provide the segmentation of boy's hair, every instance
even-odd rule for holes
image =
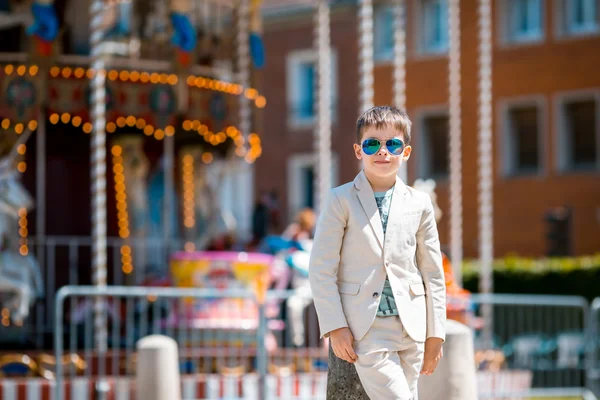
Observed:
[[[357,134],[357,143],[360,144],[364,133],[367,129],[373,127],[376,129],[391,128],[403,134],[405,145],[409,145],[411,140],[411,126],[412,124],[406,112],[391,106],[376,106],[366,111],[358,118],[357,123],[356,136]]]

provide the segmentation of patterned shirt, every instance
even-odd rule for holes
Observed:
[[[397,307],[394,298],[392,289],[387,276],[386,277],[377,313],[377,316],[391,316],[398,315]],[[394,188],[393,187],[386,192],[375,192],[375,198],[381,219],[384,234],[385,236],[390,208]]]

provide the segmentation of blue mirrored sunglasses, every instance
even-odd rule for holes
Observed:
[[[366,138],[362,143],[362,149],[364,154],[369,155],[373,155],[377,153],[380,149],[383,143],[377,139],[373,138]],[[393,155],[401,155],[404,149],[404,144],[402,140],[397,138],[393,138],[385,141],[385,145],[389,153]]]

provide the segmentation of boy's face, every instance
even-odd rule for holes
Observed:
[[[393,146],[398,144],[398,139],[404,144],[404,135],[393,128],[385,128],[381,129],[371,128],[367,128],[364,133],[360,144],[354,144],[355,154],[358,160],[362,160],[365,172],[371,176],[383,178],[396,175],[401,164],[409,159],[411,152],[411,146],[403,145],[401,149]],[[369,139],[377,139],[381,144],[375,153],[370,156],[370,151],[363,150],[362,144]],[[390,143],[392,151],[386,146],[386,142],[395,139],[397,140]],[[395,150],[397,154],[392,153]]]

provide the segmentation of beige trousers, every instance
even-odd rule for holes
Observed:
[[[376,317],[373,324],[365,336],[360,340],[354,342],[354,348],[358,358],[354,364],[364,389],[371,400],[418,400],[418,391],[417,384],[423,360],[424,350],[424,342],[414,342],[406,332],[398,316],[390,316],[386,317]]]

